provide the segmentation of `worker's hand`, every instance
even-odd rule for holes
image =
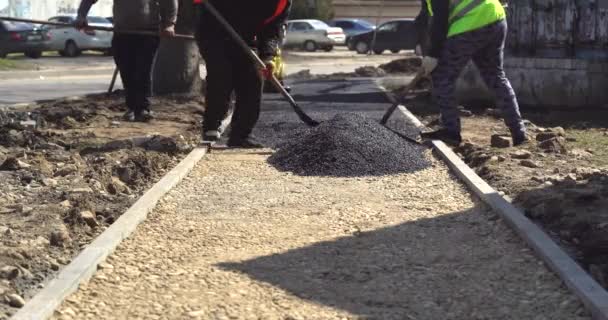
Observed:
[[[84,29],[88,27],[88,22],[86,17],[77,17],[73,24],[76,29],[80,30]]]
[[[159,35],[162,37],[174,37],[176,33],[175,34],[175,29],[174,25],[172,25],[167,27],[161,28]]]
[[[430,74],[434,71],[438,64],[438,60],[436,58],[428,56],[424,56],[422,62],[422,71],[425,76]]]
[[[415,48],[415,52],[416,56],[421,56],[423,55],[421,45],[417,45]]]
[[[266,61],[265,64],[266,67],[265,68],[261,70],[261,74],[264,79],[268,80],[272,78],[273,76],[274,71],[276,67],[273,61]]]

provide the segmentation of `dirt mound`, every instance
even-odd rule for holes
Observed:
[[[425,156],[424,148],[406,141],[374,121],[357,114],[341,114],[311,130],[306,134],[279,147],[278,151],[269,158],[269,162],[280,170],[293,172],[299,175],[310,176],[335,176],[344,177],[394,174],[422,170],[431,164]]]
[[[420,57],[407,57],[409,58],[398,59],[385,64],[380,65],[379,68],[385,71],[390,74],[393,73],[416,73],[421,66],[422,62]]]

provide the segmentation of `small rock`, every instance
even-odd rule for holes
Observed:
[[[511,158],[516,159],[531,159],[532,157],[532,153],[526,150],[519,150],[510,154]]]
[[[541,142],[557,138],[560,136],[557,133],[549,131],[546,132],[541,132],[537,134],[536,139],[537,141]]]
[[[75,165],[65,165],[56,171],[55,174],[56,178],[57,176],[64,177],[75,173],[79,170],[78,169]]]
[[[71,208],[72,206],[69,200],[65,200],[61,202],[60,205],[62,207],[67,208]]]
[[[10,157],[5,160],[0,167],[0,171],[15,171],[29,168],[32,167],[28,164],[17,159],[13,157]]]
[[[545,177],[535,176],[531,178],[531,180],[536,182],[543,183],[546,179]]]
[[[22,206],[20,210],[20,213],[24,216],[29,216],[34,210],[34,208],[26,206]]]
[[[588,158],[593,156],[593,154],[585,150],[579,149],[574,149],[572,150],[568,153],[576,158],[580,158],[582,159],[584,158]]]
[[[1,268],[0,269],[0,278],[5,279],[12,280],[18,277],[20,273],[19,268],[12,266],[5,266]]]
[[[81,211],[79,215],[82,220],[90,227],[93,228],[98,226],[98,223],[96,217],[94,213],[90,211]]]
[[[493,156],[488,160],[491,162],[499,162],[499,157],[497,156]]]
[[[68,230],[66,226],[65,225],[62,225],[58,226],[51,232],[50,237],[50,244],[53,246],[59,247],[63,247],[67,244],[71,242],[71,238]]]
[[[11,294],[6,296],[7,303],[12,307],[19,308],[23,307],[25,305],[25,301],[20,295],[16,294]]]
[[[554,168],[553,171],[554,174],[559,174],[560,173],[560,169],[558,168]]]
[[[540,164],[535,162],[531,160],[522,160],[520,163],[520,165],[525,167],[532,168],[540,168],[541,166]]]
[[[118,178],[116,177],[112,177],[111,182],[108,186],[107,188],[108,192],[115,195],[118,194],[122,193],[129,194],[130,190],[128,186]]]
[[[565,145],[565,139],[561,137],[558,137],[550,139],[544,140],[537,145],[546,152],[559,153],[566,153],[567,149]]]
[[[473,112],[469,110],[464,109],[460,109],[462,110],[459,110],[460,115],[464,117],[471,117],[473,116]]]
[[[498,156],[497,157],[499,162],[503,162],[507,160],[508,159],[504,156],[500,155]]]
[[[80,188],[75,188],[71,190],[70,189],[70,193],[78,194],[78,193],[82,194],[83,193],[91,193],[94,191],[89,187],[84,187]]]
[[[555,128],[551,128],[550,131],[560,136],[564,137],[566,134],[566,132],[564,128],[562,127],[553,127]]]
[[[501,135],[495,134],[491,136],[491,146],[497,148],[507,148],[511,146],[511,140],[509,137]]]
[[[55,261],[50,261],[50,265],[52,270],[57,271],[60,269],[60,265]]]
[[[56,186],[58,185],[58,181],[54,179],[50,178],[46,178],[42,180],[42,184],[45,186],[49,187]]]
[[[575,182],[577,181],[577,177],[576,174],[571,173],[567,175],[565,176],[567,177],[564,177],[563,181],[570,182]]]
[[[109,124],[111,124],[111,127],[115,128],[120,127],[121,123],[118,121],[113,121]]]

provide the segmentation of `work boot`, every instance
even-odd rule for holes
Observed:
[[[135,113],[134,111],[129,109],[123,116],[123,120],[129,122],[134,122],[136,117],[135,118]]]
[[[148,109],[146,109],[139,111],[135,112],[135,121],[140,122],[148,122],[154,119],[154,116],[152,111]]]
[[[512,136],[513,144],[513,146],[520,146],[526,144],[530,142],[530,139],[527,134],[518,134]]]
[[[203,132],[203,142],[206,143],[213,143],[218,141],[221,137],[221,132],[217,130],[207,130]]]
[[[241,138],[237,139],[230,138],[228,141],[227,146],[231,148],[237,148],[250,149],[263,148],[264,146],[260,143],[256,141],[253,137],[246,137],[248,138],[239,139]]]
[[[451,132],[444,128],[429,132],[424,132],[420,134],[423,140],[441,140],[447,144],[457,146],[462,142],[462,138],[459,132]]]

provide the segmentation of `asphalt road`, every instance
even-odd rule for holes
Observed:
[[[34,101],[103,92],[108,89],[111,79],[114,66],[112,58],[95,55],[90,55],[76,58],[45,57],[35,61],[35,70],[21,71],[0,72],[0,104],[6,104],[25,103]],[[358,55],[343,48],[339,48],[331,53],[321,52],[312,53],[298,52],[291,52],[286,56],[287,64],[287,73],[293,73],[310,68],[312,74],[328,74],[340,72],[349,72],[360,66],[367,65],[376,65],[393,60],[403,55],[388,54],[380,55]],[[115,88],[122,88],[122,84],[118,78]],[[204,66],[201,73],[204,77]],[[23,61],[31,63],[31,59]]]

